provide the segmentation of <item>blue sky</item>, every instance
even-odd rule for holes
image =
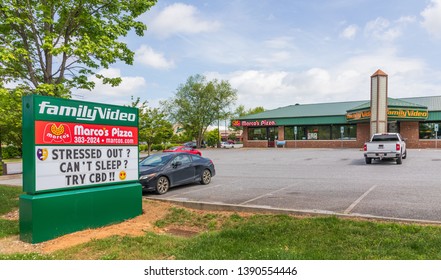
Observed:
[[[202,73],[209,79],[227,80],[239,92],[236,105],[243,105],[247,108],[262,106],[267,110],[298,103],[305,104],[369,99],[370,77],[378,68],[389,74],[389,97],[408,97],[441,95],[441,0],[276,0],[246,0],[228,1],[224,0],[186,1],[159,0],[157,4],[140,18],[149,27],[143,38],[132,34],[123,39],[136,54],[134,64],[130,66],[119,63],[101,71],[110,76],[120,76],[124,79],[120,87],[114,88],[98,84],[92,92],[77,91],[74,96],[86,101],[111,103],[121,105],[130,103],[131,96],[139,97],[153,107],[158,106],[159,101],[173,97],[179,85],[185,83],[189,76]]]

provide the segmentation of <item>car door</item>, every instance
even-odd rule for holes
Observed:
[[[195,174],[195,168],[192,164],[192,162],[190,156],[186,154],[181,154],[177,156],[176,156],[174,160],[172,161],[173,175],[173,185],[180,185],[188,183],[193,182],[193,181]]]

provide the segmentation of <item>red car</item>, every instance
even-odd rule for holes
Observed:
[[[183,146],[178,146],[162,151],[165,152],[183,152],[187,153],[194,154],[201,156],[201,152],[198,150],[191,147]]]

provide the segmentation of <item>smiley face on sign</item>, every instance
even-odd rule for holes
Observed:
[[[120,180],[125,180],[127,175],[125,171],[123,170],[119,172],[119,176]]]

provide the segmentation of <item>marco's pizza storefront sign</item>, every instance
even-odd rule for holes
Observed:
[[[23,241],[38,243],[68,233],[86,228],[97,227],[131,218],[141,213],[141,187],[138,181],[138,113],[136,108],[131,108],[104,104],[84,102],[39,96],[25,96],[23,103],[23,189],[27,194],[20,196],[20,236]]]

